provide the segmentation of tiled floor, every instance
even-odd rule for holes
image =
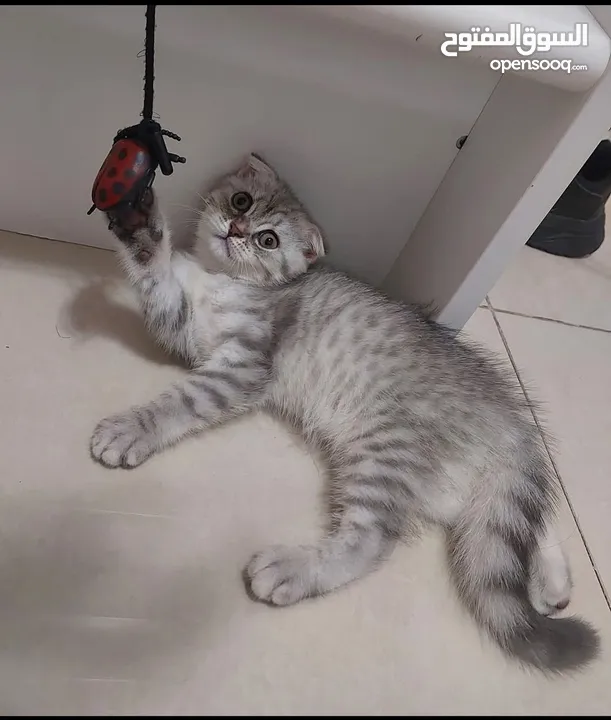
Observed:
[[[522,379],[545,404],[549,428],[556,437],[556,464],[570,503],[563,503],[561,525],[576,584],[571,608],[601,629],[604,657],[579,677],[549,680],[510,664],[484,639],[460,609],[447,579],[441,537],[433,531],[413,546],[401,547],[379,572],[326,599],[278,611],[250,602],[243,591],[239,572],[252,552],[269,543],[313,539],[321,525],[318,470],[296,441],[269,419],[257,416],[179,446],[133,471],[108,471],[90,461],[87,446],[91,429],[102,416],[148,398],[182,372],[150,343],[118,274],[111,253],[0,233],[0,714],[242,714],[608,714],[611,708],[611,614],[603,588],[611,588],[611,444],[611,242],[588,261],[559,260],[525,249],[469,323],[466,332],[514,361]]]

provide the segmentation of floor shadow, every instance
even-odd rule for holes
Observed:
[[[3,546],[0,561],[0,661],[11,677],[41,677],[51,690],[70,679],[178,682],[185,678],[225,631],[234,609],[219,601],[219,595],[207,583],[205,569],[195,563],[164,570],[154,564],[143,574],[133,557],[116,557],[117,545],[111,533],[113,522],[91,522],[91,515],[83,511],[51,513],[47,511],[16,512],[29,521],[18,527],[14,523],[3,531]],[[45,708],[35,706],[42,700],[28,697],[21,685],[2,682],[3,704],[19,714],[41,713]],[[113,587],[122,602],[114,602],[113,593],[100,592],[105,581]],[[146,547],[138,555],[147,570]],[[60,703],[69,706],[71,698],[64,698]],[[56,691],[51,704],[58,703]]]
[[[146,329],[140,312],[117,299],[119,289],[124,290],[115,278],[103,278],[95,281],[79,289],[62,310],[61,330],[72,337],[86,338],[90,336],[100,336],[116,342],[145,359],[159,365],[185,365],[178,357],[165,351],[156,344]]]

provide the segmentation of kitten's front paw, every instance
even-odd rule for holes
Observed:
[[[121,204],[114,209],[107,212],[107,217],[110,223],[109,228],[122,240],[126,242],[133,240],[134,233],[139,230],[152,227],[158,214],[156,197],[152,188],[148,188],[144,192],[138,203],[135,207],[128,205]]]
[[[316,567],[318,559],[315,547],[294,547],[274,546],[254,555],[245,570],[245,581],[250,594],[260,601],[279,606],[283,606],[293,604],[307,597],[318,594],[315,587]]]
[[[157,448],[155,438],[143,428],[134,412],[128,411],[127,413],[110,417],[103,420],[97,425],[92,436],[90,446],[92,456],[105,466],[112,468],[120,467],[133,468],[141,464],[153,454]]]

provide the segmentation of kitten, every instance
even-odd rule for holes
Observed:
[[[260,159],[252,155],[238,171],[224,178],[206,197],[193,253],[173,252],[169,229],[150,190],[138,209],[109,216],[122,262],[139,295],[146,325],[161,345],[185,357],[192,369],[185,379],[151,402],[103,420],[92,433],[92,456],[109,467],[135,467],[160,450],[189,435],[254,410],[264,410],[291,422],[326,460],[334,507],[334,529],[315,546],[273,547],[254,555],[244,572],[251,592],[260,601],[282,606],[331,591],[373,570],[417,521],[433,521],[447,532],[451,573],[463,601],[477,621],[508,654],[542,670],[561,671],[582,667],[598,654],[598,635],[587,623],[575,618],[551,619],[547,616],[568,604],[571,583],[567,564],[552,527],[557,483],[523,394],[493,358],[424,318],[418,310],[390,300],[372,288],[316,263],[325,254],[321,232],[288,186]],[[199,253],[211,249],[222,271],[213,274],[203,269]]]

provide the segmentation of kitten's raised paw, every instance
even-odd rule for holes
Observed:
[[[157,206],[155,194],[151,187],[144,191],[139,203],[135,207],[123,204],[112,210],[107,212],[107,216],[110,223],[110,227],[120,239],[129,240],[135,231],[143,228],[150,227],[152,223],[157,215]]]
[[[92,456],[105,466],[112,468],[120,467],[133,468],[141,464],[155,452],[156,448],[155,438],[143,428],[136,415],[132,411],[127,413],[110,417],[103,420],[97,425],[92,436],[90,446]]]
[[[293,604],[307,597],[318,594],[315,585],[315,571],[318,560],[316,548],[307,546],[295,547],[274,546],[254,555],[245,570],[245,581],[250,594],[257,600],[279,606],[284,606]]]

